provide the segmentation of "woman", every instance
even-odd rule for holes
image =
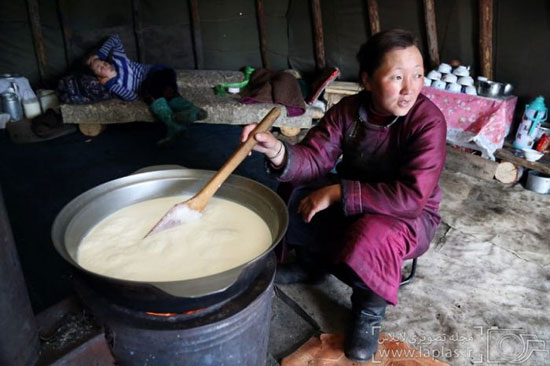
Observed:
[[[167,126],[167,137],[159,142],[161,143],[171,142],[175,136],[185,131],[188,124],[207,117],[207,112],[191,103],[180,95],[178,91],[176,74],[174,70],[165,66],[140,64],[129,59],[126,54],[118,34],[114,34],[105,42],[97,52],[87,58],[86,62],[101,83],[112,93],[127,101],[136,100],[139,92],[150,108],[152,113]]]
[[[290,224],[286,239],[287,244],[296,247],[301,270],[281,266],[278,270],[276,281],[284,283],[315,279],[328,269],[352,286],[352,322],[345,345],[346,356],[351,360],[366,361],[377,351],[379,325],[384,316],[387,302],[396,306],[403,259],[419,256],[426,250],[440,221],[439,206],[441,195],[438,182],[445,160],[446,123],[440,110],[421,93],[423,85],[423,59],[412,34],[403,30],[388,30],[375,35],[359,50],[360,77],[365,90],[357,95],[346,97],[328,111],[318,125],[311,129],[301,143],[292,146],[278,140],[270,133],[257,134],[255,150],[265,154],[270,171],[282,182],[292,182],[296,187],[289,201]],[[243,130],[242,139],[246,138],[254,126],[250,125]],[[335,165],[337,174],[329,174]]]

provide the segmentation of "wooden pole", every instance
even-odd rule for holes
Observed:
[[[38,68],[40,80],[42,85],[45,85],[46,77],[46,70],[47,60],[45,51],[44,42],[40,20],[38,0],[27,0],[27,9],[29,17],[32,35],[34,46],[35,54],[37,58],[38,64]]]
[[[72,54],[70,48],[71,50],[71,33],[67,18],[67,13],[65,5],[65,0],[57,0],[57,8],[60,24],[61,30],[62,28],[64,50],[66,62],[66,66],[69,67],[71,63]]]
[[[369,23],[371,34],[371,36],[379,32],[380,32],[379,12],[378,11],[378,1],[376,0],[367,0],[367,6],[369,18]]]
[[[427,39],[429,51],[430,63],[431,67],[433,68],[440,64],[439,52],[438,47],[438,41],[436,24],[435,9],[434,0],[424,0],[424,9],[426,25]]]
[[[323,30],[321,9],[320,0],[312,0],[311,2],[313,18],[314,34],[315,44],[316,60],[317,68],[321,69],[325,68],[326,64],[325,60],[324,37]]]
[[[198,5],[198,0],[189,0],[191,14],[193,41],[195,60],[195,65],[196,69],[204,69],[202,38],[200,24],[200,19]]]
[[[263,67],[270,70],[270,65],[267,54],[267,34],[265,24],[265,18],[263,4],[263,0],[257,0],[256,2],[257,18],[259,30],[260,41],[261,55],[262,59]]]
[[[480,178],[489,181],[493,180],[498,163],[481,157],[476,155],[469,154],[447,146],[447,152],[445,165],[445,169],[456,171],[472,176]]]
[[[479,47],[481,66],[481,74],[489,79],[493,79],[493,0],[479,0],[480,24],[480,32]]]
[[[140,15],[140,0],[132,0],[133,24],[133,29],[136,40],[138,59],[139,62],[143,63],[145,62],[144,51],[144,45],[142,33],[142,25]]]

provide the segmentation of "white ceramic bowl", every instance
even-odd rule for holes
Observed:
[[[522,150],[524,153],[526,160],[534,162],[535,161],[539,160],[545,154],[543,153],[533,149],[522,149]]]
[[[458,83],[464,86],[473,86],[474,82],[474,79],[470,76],[460,76],[462,77],[458,78]]]
[[[444,90],[446,87],[446,82],[445,82],[441,80],[433,80],[431,87]]]
[[[431,70],[427,75],[428,78],[432,80],[440,80],[441,78],[441,73],[436,70]]]
[[[446,90],[451,91],[449,92],[460,93],[462,88],[462,87],[460,84],[456,83],[448,83],[446,87]]]
[[[444,74],[441,79],[442,80],[448,83],[456,83],[458,79],[456,75],[452,74]]]
[[[445,63],[441,63],[438,67],[438,71],[442,73],[450,73],[452,69],[452,68],[449,64]]]
[[[465,66],[461,65],[460,65],[453,70],[452,73],[458,76],[469,76],[469,68]]]
[[[471,95],[477,95],[477,91],[475,87],[476,86],[465,86],[464,89],[464,93]]]

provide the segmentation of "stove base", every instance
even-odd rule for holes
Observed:
[[[190,314],[166,314],[166,316],[153,315],[121,307],[105,300],[83,283],[77,284],[76,289],[83,301],[104,326],[107,339],[112,353],[118,365],[146,365],[235,366],[258,366],[266,363],[273,292],[273,281],[276,263],[274,255],[271,255],[266,267],[258,277],[242,294],[218,306],[200,309]]]

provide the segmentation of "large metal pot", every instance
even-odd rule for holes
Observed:
[[[277,194],[268,188],[252,180],[234,175],[230,176],[216,194],[216,197],[224,198],[246,206],[260,216],[269,226],[273,239],[271,246],[264,252],[249,262],[232,269],[202,278],[164,282],[145,282],[120,280],[91,272],[79,266],[76,260],[77,249],[85,235],[98,223],[107,216],[124,207],[142,201],[166,196],[195,194],[212,176],[215,172],[203,170],[175,169],[149,172],[129,176],[107,182],[84,193],[74,199],[64,207],[55,219],[52,229],[52,237],[55,248],[63,258],[73,265],[88,281],[95,289],[115,302],[135,309],[147,311],[173,312],[189,310],[212,305],[237,295],[260,273],[268,255],[282,238],[288,225],[288,216],[286,206]]]

